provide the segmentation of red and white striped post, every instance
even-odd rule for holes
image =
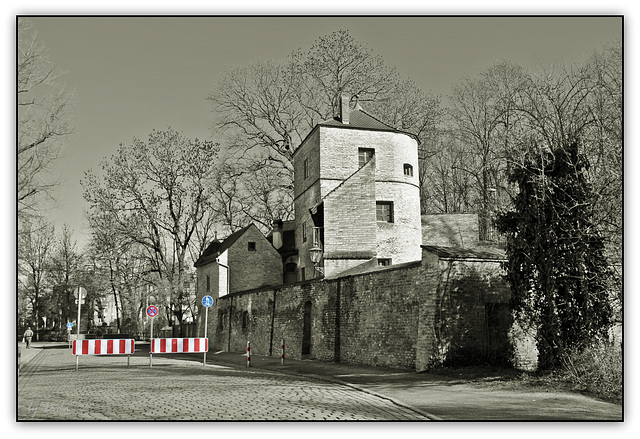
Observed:
[[[247,359],[246,366],[249,367],[250,367],[251,357],[251,350],[250,343],[248,340],[247,345]]]
[[[284,340],[285,339],[281,340],[281,364],[284,365],[285,361],[285,344]]]

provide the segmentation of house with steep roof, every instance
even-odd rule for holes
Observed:
[[[219,297],[238,291],[283,284],[283,278],[282,257],[279,253],[254,224],[251,224],[235,232],[222,241],[214,239],[194,264],[197,270],[197,279],[199,296],[208,295]]]

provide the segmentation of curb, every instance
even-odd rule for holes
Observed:
[[[289,370],[279,368],[275,366],[264,365],[256,366],[256,369],[263,369],[288,375],[309,378],[317,380],[341,385],[387,400],[396,405],[425,417],[429,420],[436,421],[443,421],[443,419],[417,408],[408,405],[398,400],[371,390],[361,386],[343,381],[336,378],[310,373],[303,373],[293,372]],[[224,359],[216,358],[218,362],[233,365],[237,365],[235,363]]]

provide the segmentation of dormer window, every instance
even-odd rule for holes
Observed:
[[[413,169],[412,165],[408,164],[404,164],[404,175],[407,176],[412,177],[413,175]]]
[[[365,166],[364,165],[374,156],[375,150],[371,148],[358,148],[359,167]]]

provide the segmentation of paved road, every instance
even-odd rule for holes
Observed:
[[[33,420],[428,420],[426,416],[383,397],[337,383],[290,375],[275,371],[242,368],[234,365],[207,365],[170,356],[154,356],[153,367],[149,367],[149,358],[142,351],[131,357],[129,368],[125,356],[83,356],[79,358],[80,369],[75,371],[75,358],[68,349],[42,349],[29,352],[29,361],[21,370],[18,380],[18,396],[17,419],[26,421]]]

